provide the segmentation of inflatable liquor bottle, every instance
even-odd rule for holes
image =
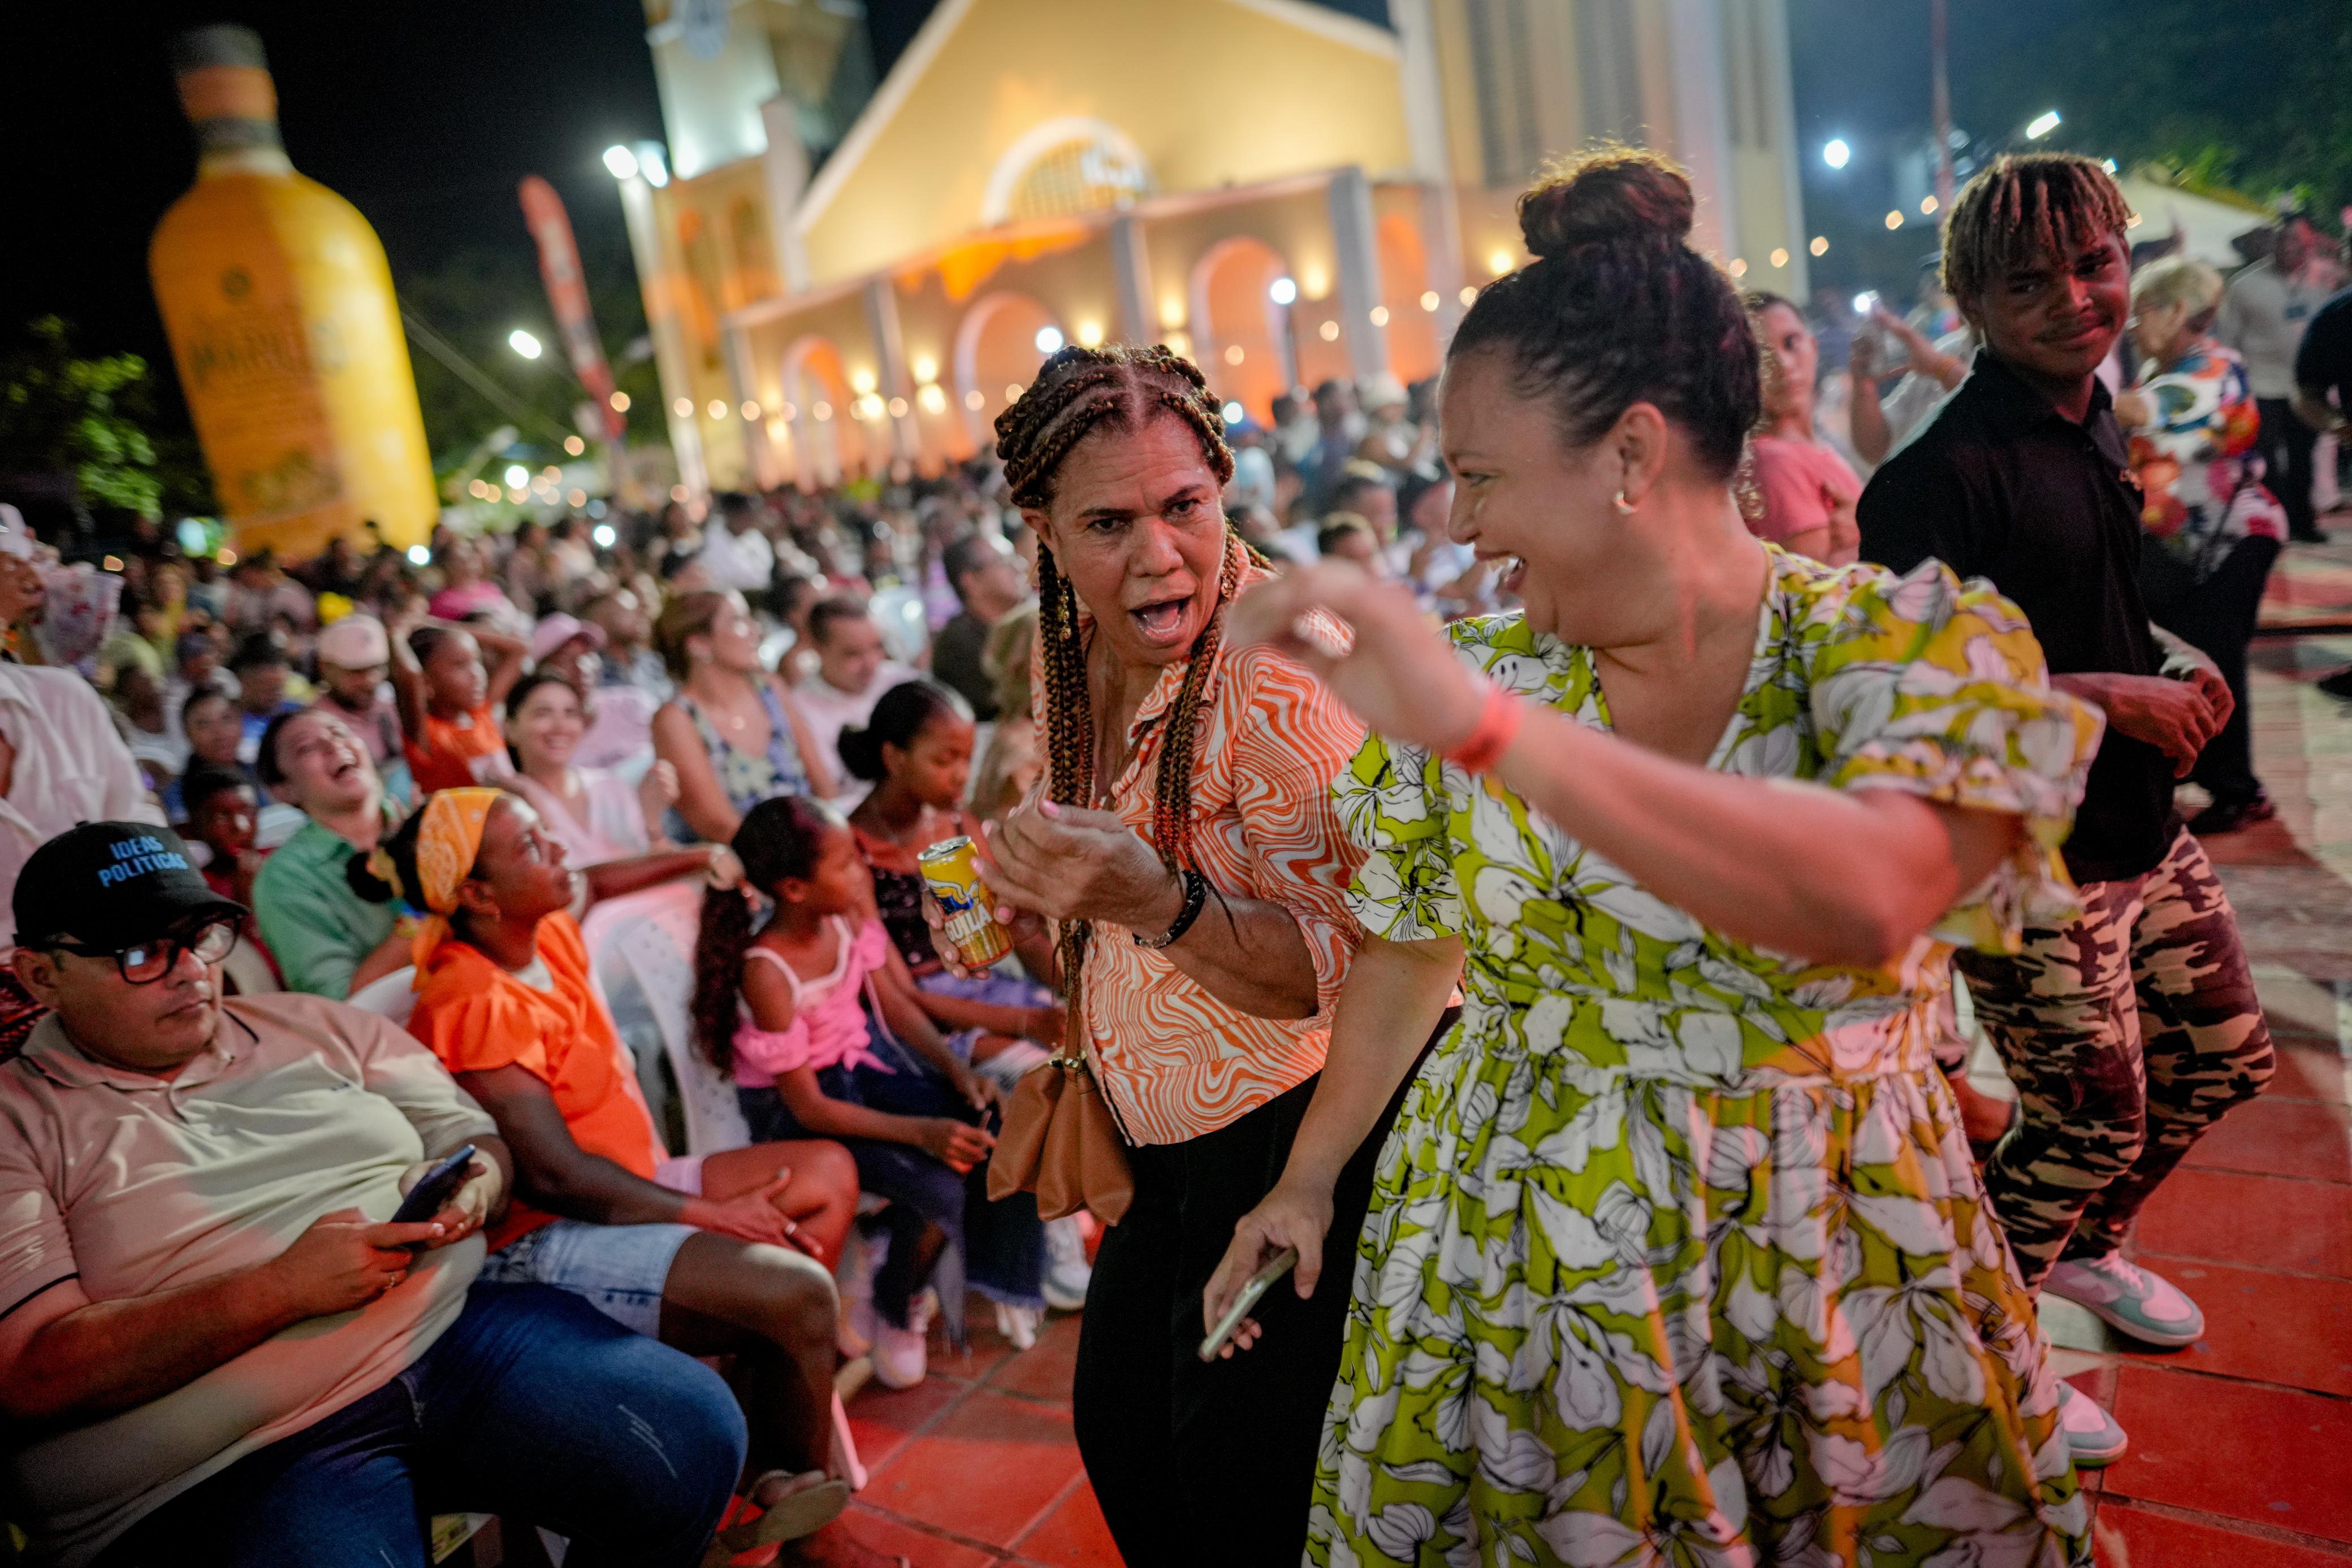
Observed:
[[[214,26],[180,36],[172,58],[184,107],[197,133],[197,182],[163,215],[150,244],[150,274],[197,434],[237,547],[249,553],[268,546],[295,559],[316,554],[335,535],[358,537],[371,520],[396,548],[426,541],[439,509],[413,375],[384,252],[370,225],[347,201],[293,171],[278,137],[275,91],[257,35],[238,26]]]

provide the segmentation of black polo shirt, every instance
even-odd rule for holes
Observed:
[[[2333,392],[2343,408],[2352,412],[2352,288],[2332,297],[2315,314],[2306,329],[2294,364],[2294,380],[2298,387],[2315,390],[2323,394]]]
[[[2161,662],[2137,583],[2142,494],[2127,475],[2127,450],[2104,385],[2095,385],[2086,421],[2076,425],[1986,350],[1979,350],[1969,378],[1874,474],[1858,503],[1863,558],[1903,572],[1934,556],[1963,578],[1984,577],[2028,615],[2053,674],[2092,673],[2158,674]],[[2063,855],[2077,883],[2141,876],[2158,864],[2173,835],[2173,767],[2160,749],[2108,729],[2090,771],[2087,791]]]

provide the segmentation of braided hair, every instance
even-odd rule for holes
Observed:
[[[694,1038],[706,1058],[723,1074],[730,1072],[746,957],[755,934],[752,905],[742,888],[710,888],[705,893],[695,953],[695,989],[690,1007]],[[772,899],[781,882],[811,876],[827,834],[846,827],[840,816],[823,802],[799,796],[780,796],[761,801],[746,813],[730,845],[744,865],[747,886]]]
[[[2004,154],[1969,182],[1955,203],[1945,234],[1941,277],[1946,291],[1962,304],[1981,299],[1994,282],[2011,268],[2044,257],[2058,257],[2102,235],[2125,236],[2131,220],[2129,206],[2116,183],[2100,163],[2074,153]]]
[[[1026,509],[1049,509],[1056,471],[1083,439],[1097,429],[1134,434],[1160,417],[1176,417],[1192,429],[1220,486],[1232,480],[1234,464],[1217,402],[1197,366],[1163,346],[1070,346],[1047,358],[1028,390],[996,419],[997,448],[1013,504]],[[1039,601],[1038,660],[1044,677],[1044,740],[1048,767],[1046,798],[1084,808],[1093,805],[1095,740],[1085,645],[1080,637],[1077,599],[1041,529],[1037,557]],[[1223,632],[1223,604],[1235,592],[1231,543],[1239,538],[1226,519],[1227,545],[1218,608],[1188,654],[1188,667],[1164,730],[1155,779],[1151,841],[1163,864],[1173,872],[1193,868],[1191,794],[1202,697]],[[1060,960],[1075,1031],[1080,1010],[1075,1004],[1091,923],[1075,919],[1062,925]]]

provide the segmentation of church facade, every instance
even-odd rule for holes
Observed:
[[[942,0],[878,84],[866,63],[862,18],[843,0],[646,0],[667,148],[622,182],[682,481],[688,490],[835,481],[901,468],[932,472],[986,445],[993,419],[1060,342],[1164,341],[1199,361],[1233,417],[1266,418],[1275,395],[1333,377],[1426,377],[1476,286],[1522,263],[1512,201],[1546,157],[1607,138],[1659,146],[1689,168],[1701,196],[1696,242],[1752,287],[1807,292],[1783,0],[1388,0],[1388,26],[1302,0]]]

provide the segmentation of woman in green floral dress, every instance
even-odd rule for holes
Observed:
[[[1335,1009],[1330,1061],[1279,1185],[1242,1224],[1204,1303],[1213,1320],[1266,1255],[1287,1245],[1319,1259],[1331,1179],[1459,984],[1464,1016],[1420,1072],[1381,1158],[1317,1479],[1307,1558],[1325,1563],[2048,1566],[2087,1560],[2087,1528],[2032,1308],[1989,1210],[1930,1043],[1952,944],[2000,946],[2074,898],[2057,858],[2100,729],[2097,714],[2050,690],[2039,645],[2013,605],[1930,562],[1910,576],[1818,566],[1749,538],[1730,482],[1757,406],[1757,350],[1727,280],[1687,247],[1691,193],[1670,164],[1623,152],[1587,159],[1522,198],[1531,266],[1487,287],[1453,341],[1441,400],[1447,457],[1461,486],[1450,532],[1507,565],[1524,611],[1432,632],[1403,592],[1330,565],[1302,569],[1241,601],[1232,633],[1285,645],[1318,670],[1377,732],[1336,786],[1364,862],[1352,894],[1369,937]],[[1312,612],[1353,626],[1344,649]]]

